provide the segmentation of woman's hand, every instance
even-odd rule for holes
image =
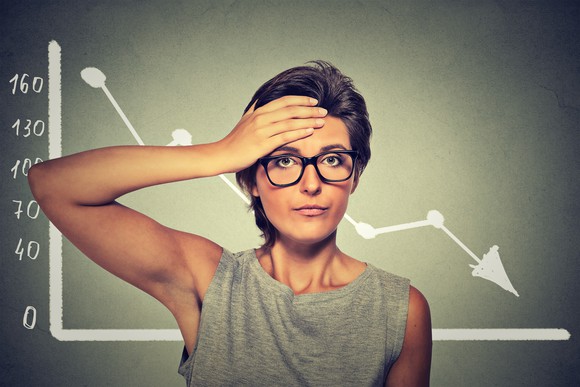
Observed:
[[[324,108],[316,107],[318,100],[304,96],[284,96],[254,110],[255,103],[244,115],[232,131],[223,139],[216,143],[223,162],[222,168],[228,172],[236,172],[251,166],[259,158],[270,153],[277,148],[285,144],[310,136],[314,130],[323,126],[325,122],[323,118],[328,113]]]

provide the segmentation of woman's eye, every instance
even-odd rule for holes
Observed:
[[[288,157],[281,157],[283,158],[276,159],[275,164],[276,162],[276,166],[280,167],[285,168],[289,167],[295,164],[295,162],[292,158]]]
[[[339,156],[335,155],[328,155],[330,156],[326,156],[323,160],[323,164],[330,166],[338,166],[342,164],[342,160]]]

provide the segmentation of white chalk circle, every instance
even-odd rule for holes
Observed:
[[[94,67],[87,67],[81,71],[81,76],[83,80],[93,88],[100,88],[104,87],[105,83],[106,77],[102,71]]]
[[[441,229],[443,225],[444,221],[444,217],[439,211],[435,210],[430,210],[427,215],[427,219],[431,225],[435,227],[436,228]]]
[[[355,228],[356,232],[365,239],[372,239],[376,237],[377,233],[376,229],[372,226],[366,223],[361,222],[357,222],[359,223],[356,223]]]
[[[166,146],[185,146],[192,145],[192,135],[186,130],[181,128],[180,129],[176,129],[172,132],[172,136],[173,140]]]

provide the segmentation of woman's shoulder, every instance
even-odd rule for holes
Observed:
[[[425,327],[426,326],[431,326],[430,317],[430,310],[428,302],[426,298],[418,289],[413,286],[409,286],[409,298],[408,319],[412,324]]]
[[[391,369],[387,379],[387,385],[396,385],[412,383],[414,385],[428,385],[429,381],[432,347],[432,335],[431,320],[429,306],[426,299],[421,292],[414,287],[410,285],[408,311],[404,339],[402,349],[397,360]]]
[[[225,265],[244,265],[248,263],[257,259],[255,249],[250,249],[238,251],[232,251],[226,248],[222,248],[222,252],[220,258],[219,263]]]
[[[225,248],[220,248],[219,255],[215,257],[214,262],[215,267],[211,276],[210,280],[217,275],[220,276],[235,276],[236,273],[252,266],[257,259],[256,254],[254,249],[249,249],[235,252]]]
[[[411,283],[410,279],[379,267],[367,262],[368,268],[371,272],[380,282],[382,286],[391,291],[395,288],[406,293],[410,292]]]

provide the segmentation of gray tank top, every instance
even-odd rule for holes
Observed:
[[[383,385],[388,371],[399,355],[402,347],[408,310],[409,280],[388,273],[369,264],[362,274],[346,286],[327,292],[295,295],[290,288],[272,278],[264,271],[253,250],[233,254],[225,250],[204,299],[197,339],[193,352],[189,357],[185,348],[178,371],[186,380],[188,386],[352,386]]]

